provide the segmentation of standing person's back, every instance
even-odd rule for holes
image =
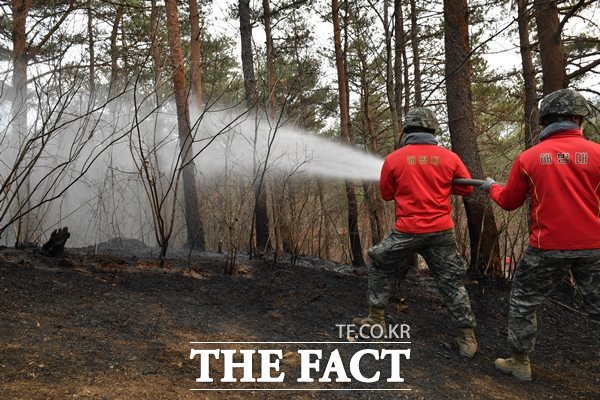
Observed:
[[[529,355],[535,347],[537,328],[536,308],[547,300],[570,271],[588,307],[589,316],[593,321],[600,322],[600,145],[584,139],[582,132],[585,117],[589,114],[589,107],[582,95],[572,89],[562,89],[547,95],[540,103],[540,123],[544,128],[540,135],[540,143],[519,155],[514,162],[506,185],[500,185],[488,177],[482,187],[498,205],[507,210],[512,210],[521,206],[529,194],[532,201],[530,243],[517,266],[510,295],[508,323],[508,341],[511,353],[510,358],[498,358],[495,362],[495,367],[522,380],[532,380]]]
[[[453,178],[470,178],[469,172],[456,154],[439,146],[435,135],[440,131],[438,122],[431,110],[426,108],[415,108],[407,113],[404,120],[405,146],[386,157],[381,171],[380,190],[384,200],[394,200],[396,205],[396,227],[381,242],[369,249],[368,254],[370,258],[367,300],[369,305],[369,315],[364,318],[354,318],[354,325],[377,327],[385,334],[386,328],[384,319],[385,311],[397,273],[402,277],[412,264],[415,252],[422,255],[432,273],[440,293],[452,319],[461,332],[456,339],[460,355],[472,357],[478,349],[474,331],[476,324],[475,317],[471,310],[469,297],[463,283],[466,267],[463,257],[458,254],[451,215],[450,193],[468,195],[474,190],[470,187],[453,186]]]
[[[516,159],[510,176],[506,186],[493,185],[490,191],[491,197],[503,208],[510,210],[520,207],[528,194],[532,201],[530,245],[536,248],[552,250],[593,249],[600,248],[600,229],[599,206],[600,198],[600,144],[584,139],[580,127],[574,122],[563,121],[555,125],[556,130],[541,137],[541,142],[519,155]]]
[[[454,226],[451,216],[451,194],[464,195],[470,195],[474,189],[470,186],[454,186],[451,181],[456,177],[466,177],[470,176],[464,165],[458,156],[451,151],[436,145],[419,143],[411,144],[409,139],[409,143],[387,156],[382,167],[380,185],[382,197],[387,201],[394,200],[396,204],[396,229],[403,232],[414,233],[428,233],[450,229]]]

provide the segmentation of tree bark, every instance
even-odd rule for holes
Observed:
[[[325,192],[321,178],[316,178],[317,192],[318,192],[319,202],[321,209],[320,217],[319,238],[319,243],[318,256],[322,258],[329,259],[330,255],[331,240],[331,236],[329,228],[329,218],[327,210],[327,205],[325,199]]]
[[[538,120],[537,97],[534,66],[531,46],[529,38],[529,18],[527,11],[528,0],[517,0],[518,14],[518,24],[519,32],[520,52],[522,63],[522,72],[524,83],[524,140],[526,149],[532,147],[537,140],[535,139],[539,124]]]
[[[12,62],[13,66],[12,77],[12,98],[10,122],[10,129],[19,142],[19,154],[9,178],[1,185],[6,189],[14,185],[14,194],[11,198],[16,198],[16,204],[10,204],[14,212],[13,221],[17,222],[16,246],[32,240],[32,227],[31,178],[31,173],[46,144],[44,140],[39,141],[29,136],[29,132],[27,112],[28,86],[28,64],[30,60],[35,58],[45,46],[48,41],[75,8],[75,2],[71,3],[52,26],[48,26],[36,45],[27,42],[27,19],[33,3],[31,0],[10,0],[10,7],[12,14],[10,29],[13,47],[12,52]],[[35,189],[39,185],[34,185]]]
[[[274,50],[273,39],[271,31],[271,14],[268,0],[263,0],[264,25],[265,29],[266,47],[266,55],[267,77],[268,102],[267,103],[269,118],[273,117],[275,109],[275,79],[274,56]]]
[[[410,0],[411,12],[411,43],[413,55],[414,83],[414,89],[415,107],[419,107],[422,106],[421,72],[420,66],[419,43],[419,32],[417,18],[417,13],[416,0]]]
[[[93,31],[93,15],[92,0],[88,0],[87,5],[87,26],[88,40],[89,62],[90,62],[89,69],[89,80],[90,98],[94,99],[95,89],[95,54],[94,45],[95,43]]]
[[[546,95],[554,91],[568,87],[568,80],[566,72],[566,57],[561,35],[558,9],[556,0],[534,0],[534,6],[539,45],[540,56],[542,68],[543,93]]]
[[[177,111],[178,130],[181,155],[186,224],[188,245],[198,250],[205,251],[205,242],[202,222],[200,218],[198,196],[196,188],[196,176],[192,145],[193,141],[193,136],[191,131],[184,66],[179,27],[179,20],[177,6],[177,0],[166,0],[165,5],[167,17],[167,26],[173,82],[175,90],[175,99]]]
[[[27,111],[26,103],[27,97],[27,81],[28,77],[27,68],[28,60],[27,45],[26,20],[31,7],[31,1],[12,0],[11,5],[13,16],[12,23],[13,57],[13,69],[12,84],[14,91],[14,99],[11,108],[11,114],[14,128],[17,134],[21,137],[27,133]]]
[[[244,79],[244,86],[247,104],[249,108],[255,107],[257,103],[257,95],[256,82],[254,70],[252,44],[252,28],[250,20],[250,0],[239,0],[240,27],[241,49],[242,68]]]
[[[344,142],[350,143],[350,129],[348,85],[344,58],[344,54],[341,44],[341,30],[339,16],[339,4],[338,0],[332,0],[332,12],[334,32],[334,42],[337,74],[338,76],[338,86],[340,109],[340,121],[341,135]],[[354,188],[350,181],[345,181],[345,188],[348,205],[348,221],[350,244],[352,263],[355,266],[361,266],[365,264],[363,256],[360,235],[358,229],[358,205]]]
[[[115,19],[112,27],[110,39],[111,72],[110,77],[108,96],[109,99],[114,94],[117,87],[119,69],[118,68],[119,49],[117,45],[117,37],[124,10],[124,6],[117,6],[116,10]]]
[[[247,103],[249,108],[256,107],[258,100],[254,70],[252,44],[252,28],[250,20],[250,5],[249,0],[240,0],[239,4],[241,47],[242,67],[244,78],[244,84]],[[269,220],[267,204],[266,182],[263,182],[263,175],[260,170],[260,159],[255,165],[254,175],[258,177],[255,186],[254,224],[253,222],[256,237],[256,248],[258,252],[262,254],[268,250],[269,242]],[[255,132],[255,145],[258,138]],[[252,234],[250,240],[252,243]]]
[[[160,177],[157,173],[160,169],[160,161],[158,157],[157,151],[150,151],[144,156],[149,159],[142,159],[142,172],[144,177],[148,184],[147,194],[151,203],[155,237],[161,249],[160,256],[161,266],[164,262],[168,249],[171,233],[172,235],[174,213],[171,213],[170,224],[169,217],[165,218],[164,208],[166,203],[161,184]],[[157,34],[159,23],[159,8],[156,0],[151,0],[150,29],[149,34],[150,38],[154,77],[154,91],[156,111],[161,109],[163,100],[161,80],[162,66],[161,48],[157,38]],[[160,112],[154,113],[154,125],[152,135],[154,148],[158,145],[157,131],[160,124]],[[176,204],[176,196],[173,197],[173,208]],[[140,150],[143,148],[140,144]],[[153,163],[155,168],[151,167]]]
[[[201,40],[200,21],[200,12],[198,4],[198,0],[189,0],[190,12],[190,67],[191,73],[190,73],[195,100],[197,108],[201,110],[203,101],[202,88]]]
[[[15,136],[21,141],[25,142],[28,128],[27,107],[26,103],[28,94],[27,85],[27,71],[28,59],[26,25],[26,20],[31,7],[31,1],[25,0],[11,0],[11,7],[13,15],[12,24],[13,58],[13,69],[12,84],[14,91],[14,97],[11,107],[12,129]],[[23,172],[27,174],[23,178],[22,183],[17,188],[17,204],[14,211],[19,214],[30,209],[30,176],[28,172]],[[19,217],[17,222],[16,247],[20,247],[21,244],[30,241],[31,219],[30,214],[28,213]],[[16,168],[21,168],[18,164]]]
[[[397,149],[401,147],[402,129],[402,121],[403,115],[402,102],[405,83],[408,84],[407,80],[403,76],[403,62],[406,58],[406,52],[404,30],[404,20],[401,0],[394,0],[394,24],[395,28],[394,35],[395,40],[394,61],[394,96],[395,114],[391,117],[396,119],[397,131],[394,131],[394,148]]]
[[[483,172],[477,144],[472,104],[471,83],[472,75],[468,26],[468,9],[466,0],[444,0],[445,44],[446,64],[445,71],[447,87],[447,105],[452,148],[462,159],[474,178],[483,178]],[[471,275],[478,276],[497,274],[500,270],[500,262],[498,244],[498,235],[493,211],[490,203],[486,196],[477,192],[470,197],[465,197],[464,202],[469,230],[471,256],[470,265]]]
[[[376,155],[378,149],[373,121],[370,110],[370,93],[371,91],[367,74],[368,64],[365,56],[360,47],[357,47],[357,57],[360,63],[361,100],[363,133],[365,148]],[[381,197],[379,195],[379,186],[377,183],[363,182],[363,187],[365,195],[365,199],[369,213],[369,219],[371,230],[372,245],[379,243],[384,238],[385,232],[383,217],[383,205]],[[392,73],[391,68],[392,62],[388,59],[388,73]],[[391,105],[394,103],[393,94],[388,96]],[[393,85],[388,83],[388,89],[393,90]],[[390,37],[390,51],[389,53],[391,57],[391,34]],[[383,19],[387,22],[387,17]]]
[[[395,148],[399,147],[399,143],[401,124],[401,111],[398,115],[395,89],[398,87],[394,85],[395,68],[393,68],[399,66],[393,60],[393,56],[398,54],[397,48],[399,44],[397,37],[398,27],[396,27],[395,36],[396,41],[395,48],[392,50],[392,29],[390,28],[391,22],[389,17],[388,6],[389,8],[388,0],[385,0],[383,4],[384,10],[384,15],[383,20],[386,54],[386,92],[391,115],[391,118]],[[361,71],[363,75],[362,79],[364,85],[365,81],[364,73],[365,71],[364,60],[361,60],[363,67]],[[366,88],[364,93],[368,95],[368,88]],[[399,1],[400,0],[395,0],[395,6]],[[402,26],[400,26],[400,30],[402,30]],[[398,79],[398,75],[396,75],[396,79]],[[366,106],[368,110],[368,102]]]
[[[150,31],[152,55],[154,75],[154,87],[156,102],[156,106],[160,107],[162,98],[161,93],[161,77],[162,67],[161,50],[157,38],[159,15],[159,10],[155,0],[151,0],[151,12]]]

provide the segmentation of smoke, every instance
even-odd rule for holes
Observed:
[[[27,185],[31,190],[30,205],[43,204],[28,214],[33,241],[43,242],[53,229],[67,225],[72,233],[68,246],[75,247],[97,244],[117,237],[138,239],[150,246],[155,246],[152,211],[147,196],[147,179],[156,183],[167,205],[173,196],[171,183],[180,165],[176,110],[173,104],[165,104],[158,110],[151,104],[134,104],[125,94],[101,106],[88,107],[85,96],[75,94],[73,98],[59,106],[45,109],[41,101],[35,114],[29,112],[28,133],[15,133],[5,118],[0,127],[0,183],[5,183],[19,158],[26,152],[25,160],[35,160]],[[214,107],[200,115],[192,115],[195,161],[198,179],[203,190],[211,190],[209,186],[229,176],[251,182],[264,173],[267,180],[272,176],[302,177],[313,176],[331,180],[378,180],[382,160],[357,148],[290,126],[278,126],[263,115],[250,113],[245,110],[226,108],[218,110]],[[0,226],[5,228],[0,239],[2,244],[14,245],[16,226],[7,223],[19,207],[13,194],[26,187],[16,181],[7,187],[0,200],[0,211],[5,212],[0,219]],[[183,238],[185,224],[181,221],[182,209],[179,201],[176,205],[179,220],[171,243]],[[35,145],[28,149],[23,144],[31,139]],[[144,167],[149,173],[144,177],[140,172]]]

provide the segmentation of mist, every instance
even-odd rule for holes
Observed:
[[[121,96],[104,105],[90,104],[83,95],[75,94],[58,106],[65,111],[60,113],[40,102],[35,109],[28,109],[28,130],[25,135],[15,133],[5,118],[0,126],[0,180],[4,183],[14,169],[19,156],[38,157],[32,164],[30,179],[18,189],[18,181],[8,186],[0,201],[2,233],[0,243],[9,246],[14,245],[17,226],[9,221],[25,198],[25,186],[30,188],[29,207],[35,207],[25,220],[32,234],[29,240],[40,243],[46,240],[52,230],[67,225],[72,233],[68,245],[72,247],[92,246],[116,238],[134,238],[151,247],[156,246],[152,212],[147,195],[147,183],[140,172],[145,167],[149,173],[145,178],[158,182],[167,203],[174,194],[167,191],[181,165],[175,104],[165,103],[158,109],[147,102],[134,102],[131,96]],[[195,163],[200,190],[206,194],[229,179],[251,183],[263,175],[267,181],[274,177],[310,179],[314,177],[330,181],[356,180],[377,181],[383,160],[358,148],[288,125],[279,126],[264,115],[234,108],[214,106],[200,114],[192,112],[191,121],[193,126]],[[174,242],[183,240],[185,229],[181,202],[177,202]],[[29,139],[35,146],[24,146]],[[5,102],[2,109],[10,111]]]

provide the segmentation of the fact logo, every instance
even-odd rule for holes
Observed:
[[[260,388],[264,390],[311,390],[341,390],[332,388],[331,384],[360,385],[360,389],[351,390],[410,390],[406,388],[398,389],[396,384],[406,382],[400,367],[411,357],[411,350],[405,346],[411,342],[344,340],[331,342],[192,342],[193,347],[190,352],[190,359],[198,361],[199,370],[194,380],[203,387],[191,390],[251,390]],[[387,332],[402,332],[392,338],[403,339],[408,338],[408,325],[401,325],[399,329],[389,326]],[[338,327],[340,335],[362,331],[346,325]],[[393,385],[393,389],[381,389],[382,385],[387,386]],[[291,365],[285,361],[290,359],[297,360]],[[286,389],[277,389],[283,382]],[[327,383],[326,388],[318,383]],[[373,385],[371,389],[364,384]],[[377,335],[373,339],[378,340]]]

